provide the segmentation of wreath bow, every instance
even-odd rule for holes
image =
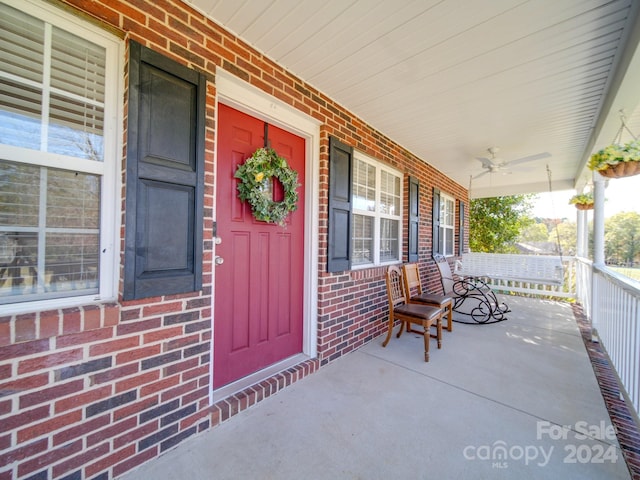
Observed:
[[[272,148],[260,148],[241,165],[237,169],[234,176],[242,181],[238,184],[239,199],[248,202],[251,206],[254,217],[258,220],[285,226],[286,216],[297,209],[298,195],[297,191],[298,183],[298,175],[296,171],[290,168],[286,160],[279,156]],[[282,184],[284,191],[284,199],[279,202],[273,201],[270,185],[274,177]]]

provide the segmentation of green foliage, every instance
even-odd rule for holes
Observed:
[[[633,265],[634,261],[640,258],[640,214],[636,212],[624,212],[613,215],[605,221],[605,256],[608,263],[622,265]]]
[[[549,231],[547,227],[544,223],[533,223],[522,230],[522,231],[519,237],[519,241],[526,242],[544,242],[549,241]]]
[[[588,193],[578,194],[573,196],[569,201],[570,204],[584,204],[586,205],[595,203],[594,202],[594,200],[593,193],[589,192]]]
[[[535,195],[516,195],[508,196],[475,199],[470,202],[470,235],[469,242],[471,250],[475,252],[500,253],[513,253],[517,251],[514,244],[521,231],[532,224],[533,220],[529,215]]]
[[[236,170],[235,177],[241,180],[238,185],[239,198],[244,201],[248,201],[252,208],[254,217],[258,220],[285,226],[285,220],[289,213],[297,209],[298,196],[297,189],[299,185],[297,172],[290,168],[285,159],[281,157],[272,149],[260,148]],[[284,189],[284,199],[279,202],[274,201],[272,191],[274,178],[280,182]]]
[[[597,152],[592,155],[588,163],[588,168],[592,170],[604,170],[611,166],[615,165],[622,162],[636,161],[640,161],[640,140],[634,140],[623,145],[617,144],[612,144]]]

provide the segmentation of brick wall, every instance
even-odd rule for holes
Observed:
[[[407,176],[412,175],[420,180],[420,250],[424,280],[432,290],[438,286],[431,260],[431,190],[434,185],[455,198],[468,202],[465,189],[381,134],[348,111],[182,3],[168,0],[127,2],[68,0],[67,4],[81,16],[94,18],[97,22],[205,74],[208,78],[205,194],[203,291],[189,294],[0,317],[0,480],[15,478],[113,478],[201,431],[214,426],[316,369],[372,340],[386,329],[387,306],[383,267],[331,274],[326,272],[328,157],[328,139],[330,135],[405,173],[405,205]],[[212,265],[212,231],[214,187],[215,117],[215,68],[222,68],[321,121],[320,184],[320,221],[318,299],[318,359],[289,370],[223,402],[209,407],[210,380]]]

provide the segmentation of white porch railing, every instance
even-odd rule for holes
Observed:
[[[592,326],[596,331],[602,345],[606,350],[627,394],[635,409],[636,415],[640,410],[640,284],[605,267],[601,268],[593,266],[593,291],[591,315]]]

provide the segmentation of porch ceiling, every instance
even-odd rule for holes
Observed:
[[[551,168],[554,190],[579,187],[591,177],[584,165],[592,151],[612,141],[620,124],[618,112],[624,108],[631,131],[640,132],[640,63],[638,13],[640,3],[629,0],[323,0],[186,0],[196,8],[406,148],[466,187],[470,185],[472,198],[548,190],[546,164]],[[497,157],[506,162],[548,151],[550,157],[517,164],[469,181],[485,171],[477,157],[487,156],[488,147],[500,147]]]

